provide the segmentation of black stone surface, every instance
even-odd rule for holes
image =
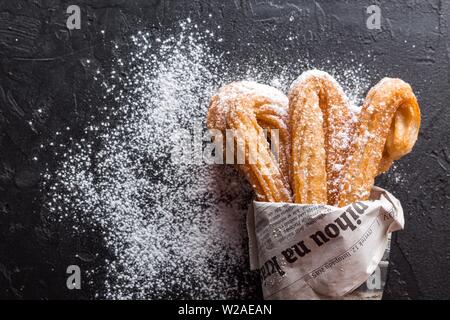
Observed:
[[[306,56],[318,61],[328,60],[350,64],[352,57],[356,63],[362,62],[380,75],[400,77],[412,85],[419,99],[423,116],[420,136],[413,152],[398,163],[406,183],[399,186],[392,177],[384,176],[378,179],[377,184],[390,190],[402,201],[407,221],[407,229],[397,233],[393,240],[390,270],[384,299],[446,299],[450,297],[450,218],[448,212],[450,205],[450,118],[447,112],[450,95],[450,2],[434,0],[422,1],[312,1],[246,0],[128,1],[124,0],[72,1],[4,1],[0,4],[0,298],[91,298],[103,287],[101,270],[82,290],[67,290],[65,269],[70,263],[88,267],[99,263],[90,253],[103,251],[97,234],[80,237],[71,233],[63,226],[47,221],[44,192],[40,186],[41,176],[47,162],[51,170],[58,162],[58,156],[40,149],[40,144],[55,140],[65,143],[64,137],[55,137],[56,133],[69,125],[73,138],[81,137],[84,126],[93,114],[99,122],[102,116],[95,107],[100,101],[99,93],[93,83],[93,76],[97,67],[108,68],[115,54],[114,44],[126,45],[130,36],[140,30],[163,33],[178,20],[189,17],[200,23],[211,13],[215,23],[223,26],[224,46],[233,51],[232,59],[237,61],[255,53],[286,64]],[[66,8],[73,3],[79,5],[82,11],[82,29],[70,31],[66,28]],[[371,4],[378,4],[382,11],[382,30],[366,29],[366,8]],[[287,43],[279,36],[291,32],[300,36],[298,40]],[[295,16],[295,23],[288,22],[290,16]]]

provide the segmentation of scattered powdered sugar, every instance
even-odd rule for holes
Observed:
[[[106,270],[104,288],[97,296],[107,298],[234,298],[257,297],[258,276],[249,271],[245,222],[246,211],[252,195],[249,185],[228,165],[211,165],[172,161],[171,151],[180,141],[183,132],[194,134],[198,123],[204,128],[209,99],[219,87],[228,82],[244,79],[270,84],[286,92],[290,82],[303,71],[289,66],[275,74],[260,69],[262,64],[248,65],[246,72],[238,73],[225,63],[220,54],[213,53],[210,48],[212,42],[218,41],[211,32],[201,32],[189,23],[182,23],[180,32],[165,39],[153,39],[151,35],[141,33],[132,38],[134,48],[126,59],[119,59],[102,84],[107,96],[113,97],[117,106],[104,106],[116,120],[86,127],[86,137],[64,152],[66,156],[56,171],[47,173],[49,206],[51,214],[74,224],[74,229],[99,228],[106,248],[113,257],[105,262]],[[345,88],[352,88],[347,93],[355,102],[367,88],[365,79],[358,77],[361,71],[335,70],[330,66],[327,71],[332,73]],[[269,94],[274,90],[264,86],[262,90]]]
[[[354,114],[358,114],[364,101],[365,95],[368,91],[373,84],[374,86],[374,81],[378,81],[376,73],[372,70],[367,70],[363,64],[359,63],[360,64],[352,64],[352,68],[339,67],[338,65],[335,70],[330,71],[330,75],[331,73],[343,88],[349,100],[349,105]],[[353,58],[350,63],[354,63]]]
[[[390,182],[395,184],[397,185],[401,185],[406,184],[407,180],[406,182],[405,176],[402,171],[400,171],[397,163],[395,162],[394,162],[389,170],[390,171],[387,171],[386,175]]]

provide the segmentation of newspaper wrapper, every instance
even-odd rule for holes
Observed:
[[[249,211],[247,219],[247,227],[249,236],[250,266],[252,270],[259,270],[265,299],[381,299],[386,276],[391,232],[403,229],[404,223],[403,210],[399,201],[391,193],[374,186],[369,201],[357,202],[341,208],[325,205],[306,205],[282,203],[254,202]]]

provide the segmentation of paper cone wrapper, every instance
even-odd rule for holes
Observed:
[[[391,193],[374,186],[369,201],[356,202],[342,208],[326,205],[307,205],[287,203],[274,203],[254,201],[248,212],[247,227],[249,237],[250,265],[252,270],[259,270],[264,298],[269,299],[380,299],[383,291],[388,261],[390,237],[391,232],[403,229],[404,225],[403,210],[399,201]]]

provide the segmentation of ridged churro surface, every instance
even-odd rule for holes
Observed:
[[[235,136],[231,140],[234,145],[225,145],[225,150],[232,148],[235,154],[235,163],[239,169],[245,176],[254,189],[257,199],[261,201],[284,202],[291,202],[291,193],[288,181],[289,171],[288,163],[290,140],[287,124],[287,117],[288,99],[281,91],[269,86],[249,81],[242,81],[229,84],[221,88],[211,101],[207,118],[207,125],[209,129],[218,129],[227,134]],[[270,147],[266,137],[267,132],[274,147]],[[271,136],[271,129],[276,129],[277,136]],[[243,155],[243,159],[239,159],[239,155]]]
[[[417,139],[420,125],[420,110],[415,96],[410,85],[400,79],[384,78],[368,92],[360,114],[356,132],[348,159],[343,169],[343,182],[339,193],[338,206],[344,206],[353,202],[368,199],[375,178],[379,172],[389,168],[390,164],[404,155],[410,152]]]
[[[350,109],[348,99],[338,82],[328,73],[316,69],[302,73],[291,85],[288,98],[280,91],[272,87],[248,81],[234,82],[223,87],[212,97],[207,118],[208,128],[234,134],[224,145],[225,150],[235,150],[233,161],[251,184],[259,201],[280,202],[292,202],[306,204],[324,204],[343,206],[354,202],[368,199],[376,176],[389,169],[393,162],[411,151],[417,139],[420,125],[420,109],[410,85],[400,79],[384,78],[369,91],[360,112],[356,114]],[[277,129],[276,134],[266,135],[266,129]]]
[[[352,118],[347,97],[341,87],[333,77],[324,71],[312,70],[303,73],[291,86],[289,94],[289,101],[290,129],[292,141],[291,148],[291,182],[294,195],[294,201],[300,203],[321,203],[336,204],[341,178],[340,172],[347,158],[353,131]]]

